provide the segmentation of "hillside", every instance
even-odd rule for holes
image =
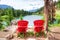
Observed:
[[[10,8],[14,8],[8,5],[0,5],[0,8],[3,9]]]

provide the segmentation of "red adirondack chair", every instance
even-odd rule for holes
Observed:
[[[19,20],[17,26],[18,24],[17,32],[20,33],[25,33],[27,29],[28,23],[28,21],[24,20]]]
[[[37,32],[42,32],[40,31],[44,30],[44,20],[35,20],[34,23],[34,31]]]

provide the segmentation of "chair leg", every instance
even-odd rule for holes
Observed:
[[[34,37],[36,37],[36,32],[34,32]]]
[[[26,37],[26,33],[24,33],[24,37]]]
[[[19,32],[17,30],[16,33],[16,37],[18,37]]]
[[[13,36],[15,38],[19,37],[18,36],[18,33],[14,33]]]

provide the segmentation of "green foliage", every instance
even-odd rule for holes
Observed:
[[[7,15],[3,15],[5,16],[1,16],[1,19],[3,23],[6,22],[7,23],[7,27],[10,23],[9,16]]]
[[[31,15],[32,13],[27,11],[21,10],[14,10],[14,13],[13,13],[15,17],[18,17],[22,15],[22,16]]]
[[[44,36],[45,38],[47,36],[46,33],[41,31],[42,32],[36,33],[36,37]]]
[[[34,33],[29,31],[28,33],[27,31],[27,37],[32,36],[34,36]]]
[[[23,38],[24,38],[24,33],[20,33],[19,32],[18,37]]]
[[[39,37],[41,35],[38,33],[36,33],[36,37]]]
[[[49,22],[49,26],[52,27],[56,26],[60,26],[60,10],[56,10],[55,19],[56,19],[53,24],[50,24]]]
[[[22,14],[21,13],[20,18],[22,21],[23,19]]]
[[[55,18],[56,18],[55,24],[60,24],[60,10],[56,10],[56,14]]]
[[[60,0],[56,3],[57,8],[60,9]]]
[[[3,30],[5,28],[2,23],[0,19],[0,30]]]
[[[56,13],[56,20],[59,24],[60,22],[60,10],[57,10]]]

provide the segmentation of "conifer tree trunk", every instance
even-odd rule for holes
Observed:
[[[55,2],[54,4],[53,0],[44,0],[44,4],[45,4],[44,6],[44,10],[45,22],[46,31],[48,32],[48,23],[50,20],[51,24],[54,20],[55,12]]]
[[[45,4],[44,2],[45,6],[44,4],[44,10],[45,22],[46,31],[48,32],[48,16],[49,18],[48,13],[48,0],[44,0]]]

